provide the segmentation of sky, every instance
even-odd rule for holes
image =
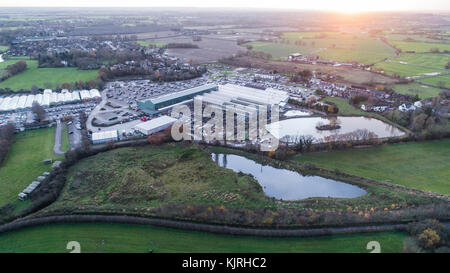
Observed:
[[[72,7],[206,7],[237,7],[289,9],[322,10],[329,10],[343,12],[385,11],[396,11],[400,10],[411,11],[424,11],[428,10],[437,11],[450,11],[450,0],[312,0],[232,0],[166,0],[162,1],[142,0],[42,0],[0,0],[0,6],[5,7]]]

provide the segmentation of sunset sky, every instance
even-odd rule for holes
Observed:
[[[395,11],[399,10],[412,11],[422,11],[426,10],[441,11],[450,11],[450,0],[378,0],[374,1],[354,0],[342,0],[338,1],[332,0],[316,0],[312,1],[290,0],[228,0],[224,1],[208,0],[169,0],[159,1],[137,0],[63,0],[41,0],[37,1],[33,0],[0,0],[0,6],[6,7],[23,6],[46,7],[50,6],[61,7],[159,7],[241,7],[264,8],[298,9],[315,10],[329,10],[343,12],[382,11]]]

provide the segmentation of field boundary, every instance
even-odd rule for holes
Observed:
[[[5,233],[35,226],[60,223],[113,223],[128,224],[147,225],[193,231],[232,235],[247,236],[274,237],[311,237],[363,233],[389,232],[392,231],[405,231],[408,224],[388,224],[365,226],[335,227],[325,228],[293,229],[272,229],[235,227],[224,225],[218,225],[198,223],[157,218],[148,218],[132,216],[118,215],[109,216],[105,215],[63,215],[61,216],[51,216],[21,220],[17,220],[11,223],[0,226],[0,233]]]

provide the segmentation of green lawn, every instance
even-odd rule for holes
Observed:
[[[295,160],[301,163],[312,163],[319,167],[332,170],[337,169],[346,173],[378,180],[388,181],[410,187],[425,190],[446,194],[450,194],[450,162],[449,158],[450,150],[450,139],[447,140],[388,145],[372,148],[356,149],[323,153],[314,153],[297,156]]]
[[[423,85],[419,83],[411,83],[407,84],[402,84],[392,85],[391,88],[397,93],[403,94],[414,95],[418,94],[421,99],[433,97],[437,96],[441,91],[441,89],[424,85]]]
[[[280,252],[284,253],[297,252],[331,252],[352,253],[357,252],[368,253],[366,246],[369,241],[378,241],[381,245],[381,252],[401,252],[404,238],[406,238],[406,234],[395,232],[385,233],[330,236],[310,238],[273,238],[221,235],[148,226],[117,224],[55,224],[51,225],[34,227],[4,234],[0,234],[0,252],[60,252],[67,253],[66,245],[70,241],[79,241],[82,252],[139,252],[144,253],[151,249],[156,253],[179,252],[198,253],[232,252],[248,252],[263,253]]]
[[[16,135],[16,141],[12,146],[5,160],[0,167],[0,205],[17,199],[17,195],[39,176],[42,172],[51,170],[51,165],[44,165],[42,161],[47,158],[58,159],[54,156],[53,151],[55,132],[55,127],[28,131]]]
[[[37,68],[37,61],[33,60],[26,60],[28,66],[25,71],[10,78],[0,83],[0,88],[9,88],[13,90],[30,89],[34,84],[40,88],[45,88],[45,83],[50,83],[53,89],[58,84],[66,82],[72,83],[80,80],[83,81],[95,80],[97,76],[97,70],[79,70],[75,67],[65,68]],[[6,61],[14,64],[18,59]],[[0,71],[2,67],[6,68],[5,64],[1,63]]]
[[[9,46],[4,46],[0,45],[0,52],[4,52],[4,51],[8,50]]]

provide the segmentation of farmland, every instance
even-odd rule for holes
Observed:
[[[246,44],[252,46],[254,51],[260,51],[271,54],[274,59],[283,59],[292,53],[298,52],[302,54],[314,54],[323,59],[327,59],[344,62],[349,61],[356,61],[360,63],[369,64],[374,63],[383,59],[395,56],[393,49],[377,39],[373,39],[364,35],[358,36],[354,36],[349,34],[311,33],[285,33],[281,36],[286,39],[280,39],[275,42],[253,42]],[[301,43],[296,45],[295,42]]]
[[[450,163],[448,159],[448,154],[450,150],[450,140],[444,140],[419,143],[410,143],[389,145],[372,148],[358,149],[325,153],[316,153],[301,155],[295,158],[296,161],[302,163],[312,163],[319,167],[332,170],[337,169],[343,172],[355,175],[371,178],[371,179],[388,181],[410,187],[425,190],[446,194],[450,194],[450,182],[447,177],[450,177]]]
[[[382,253],[396,253],[402,251],[403,240],[407,238],[405,234],[397,232],[366,234],[342,235],[307,238],[271,238],[222,235],[148,226],[117,224],[54,224],[29,228],[0,235],[0,253],[13,252],[17,253],[26,252],[52,252],[67,253],[66,245],[70,241],[76,240],[81,244],[81,253],[93,253],[123,252],[144,253],[150,250],[156,253],[169,253],[180,252],[197,253],[232,252],[269,253],[273,252],[282,253],[321,253],[325,252],[356,253],[368,253],[366,246],[369,241],[380,241]]]
[[[421,99],[434,97],[438,95],[441,91],[441,89],[420,84],[421,83],[410,83],[408,84],[402,84],[392,85],[391,87],[396,93],[412,95],[416,95],[417,94]]]
[[[154,46],[158,47],[162,47],[168,44],[163,42],[157,42],[145,41],[139,40],[141,41],[137,41],[138,44],[142,46],[147,46],[147,47],[151,45]]]
[[[0,88],[9,88],[13,90],[22,90],[20,89],[29,90],[34,85],[40,88],[45,88],[48,82],[53,88],[57,85],[67,82],[72,83],[80,80],[83,81],[95,80],[97,76],[97,70],[79,70],[73,67],[61,68],[37,68],[37,61],[33,60],[26,60],[28,65],[26,71],[11,77],[0,83]],[[7,61],[4,63],[14,63],[18,61],[17,59]],[[0,69],[6,65],[2,63],[0,65]]]
[[[56,157],[53,155],[53,151],[55,128],[47,128],[45,129],[41,129],[23,132],[17,135],[15,143],[12,146],[5,160],[0,167],[0,186],[2,190],[0,192],[0,205],[16,199],[18,194],[38,176],[42,174],[42,172],[50,170],[50,165],[43,165],[43,159],[50,158],[56,159],[62,157]]]
[[[446,87],[450,86],[450,77],[446,74],[450,72],[445,67],[450,60],[447,54],[429,54],[431,53],[421,54],[402,53],[399,57],[392,58],[383,62],[377,63],[374,67],[378,69],[382,69],[386,73],[392,75],[397,75],[403,77],[411,77],[416,79],[416,81],[432,85],[436,87],[440,86],[439,82],[443,82]]]
[[[428,84],[439,87],[444,87],[449,88],[450,86],[450,74],[448,74],[446,75],[438,76],[419,79],[416,81],[423,83]]]
[[[416,53],[431,52],[432,49],[438,49],[441,51],[450,50],[450,44],[436,43],[415,42],[399,41],[389,41],[389,43],[403,51],[415,51]]]

